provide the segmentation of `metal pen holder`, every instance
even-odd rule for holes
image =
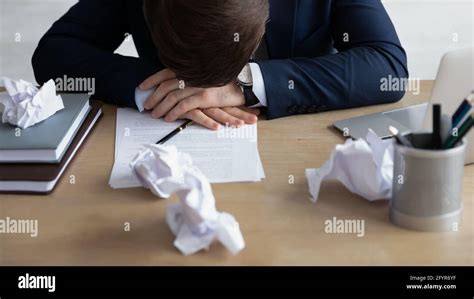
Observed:
[[[435,150],[428,148],[431,144],[431,133],[405,135],[413,145],[413,149],[396,143],[394,151],[394,169],[392,198],[390,202],[390,220],[397,226],[420,231],[456,231],[459,225],[462,209],[462,194],[466,141],[464,140],[451,149],[447,150]]]

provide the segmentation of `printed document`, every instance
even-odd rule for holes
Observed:
[[[257,124],[254,125],[246,125],[239,128],[233,128],[222,126],[219,131],[213,131],[197,125],[190,126],[168,141],[164,145],[176,145],[179,151],[187,153],[191,156],[194,163],[204,173],[211,183],[250,182],[261,181],[265,176],[258,150],[257,133]],[[181,125],[183,121],[168,123],[161,119],[153,119],[149,113],[143,113],[127,108],[119,108],[117,112],[115,151],[115,161],[109,183],[112,188],[129,188],[142,186],[130,167],[130,163],[145,144],[155,143]]]

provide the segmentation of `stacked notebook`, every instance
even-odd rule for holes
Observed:
[[[0,193],[32,193],[47,194],[53,191],[58,181],[102,114],[100,102],[94,101],[89,102],[89,96],[84,94],[63,94],[62,97],[65,108],[46,120],[32,127],[22,130],[6,123],[0,123]]]

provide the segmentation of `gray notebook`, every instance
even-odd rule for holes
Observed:
[[[46,120],[32,127],[22,130],[15,127],[7,123],[0,123],[0,163],[29,163],[33,162],[50,163],[58,163],[64,154],[90,110],[89,97],[87,94],[61,94],[65,108],[61,110]]]

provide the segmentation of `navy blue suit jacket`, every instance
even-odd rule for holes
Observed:
[[[381,91],[380,78],[404,78],[408,77],[406,56],[388,15],[379,0],[270,0],[270,21],[267,26],[266,41],[270,59],[258,62],[262,70],[268,103],[267,115],[270,119],[284,116],[392,102],[402,98],[404,91]],[[90,77],[96,79],[96,97],[121,105],[135,107],[134,93],[136,88],[145,78],[164,68],[158,57],[143,15],[141,0],[81,0],[56,22],[40,41],[32,60],[36,80],[40,83],[66,75],[70,77]],[[132,34],[140,58],[125,57],[113,53],[128,34]]]

